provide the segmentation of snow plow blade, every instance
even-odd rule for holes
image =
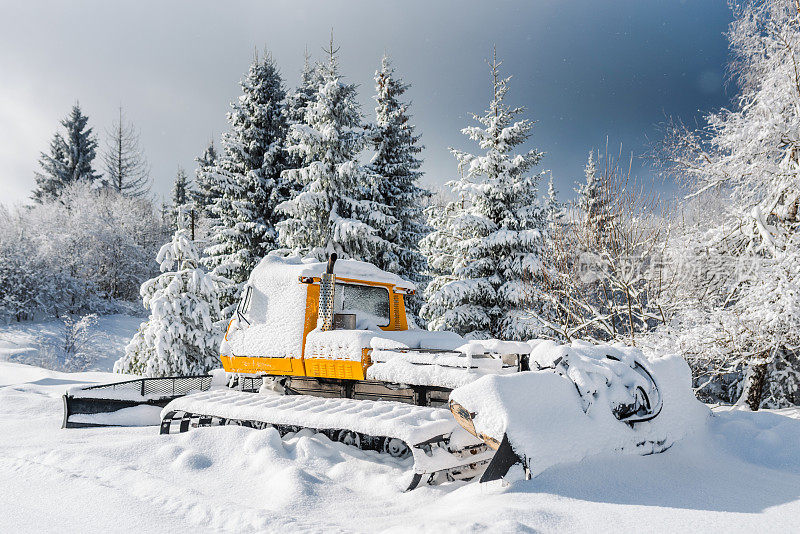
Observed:
[[[242,426],[256,429],[275,428],[282,437],[306,429],[325,435],[330,439],[365,450],[372,450],[398,458],[413,458],[413,475],[407,491],[422,485],[432,485],[455,480],[469,480],[481,475],[494,454],[494,450],[459,426],[446,409],[418,406],[396,402],[313,397],[305,395],[256,395],[230,390],[214,390],[174,399],[162,411],[161,434],[182,433],[194,428],[230,425]]]
[[[113,426],[146,426],[159,424],[161,409],[174,399],[192,392],[203,391],[210,389],[212,379],[211,375],[198,375],[158,378],[145,378],[101,385],[72,388],[63,395],[64,413],[62,428],[79,428]]]
[[[508,436],[505,433],[500,441],[493,437],[477,432],[473,420],[475,414],[471,413],[462,406],[456,402],[450,401],[449,408],[457,422],[466,430],[471,434],[483,440],[486,445],[496,451],[491,461],[481,476],[480,482],[486,482],[500,479],[504,477],[512,466],[516,464],[522,464],[527,473],[527,464],[520,456],[515,453],[509,442]]]
[[[497,451],[489,464],[480,479],[481,483],[500,479],[506,476],[511,467],[517,464],[523,464],[527,474],[528,470],[524,460],[515,453],[509,442],[507,435],[504,434],[503,438]]]

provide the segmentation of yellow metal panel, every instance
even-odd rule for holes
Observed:
[[[221,358],[225,372],[232,372],[250,374],[259,373],[284,376],[304,376],[305,372],[302,359],[292,358],[274,358],[254,357],[222,356]]]
[[[315,329],[317,325],[319,301],[319,295],[320,289],[319,285],[313,284],[306,284],[307,290],[306,308],[304,329],[302,341],[302,355],[305,356],[306,336],[307,338],[308,333]]]
[[[305,359],[305,365],[307,376],[311,377],[326,378],[334,378],[352,380],[364,380],[364,375],[365,367],[361,361],[337,360],[318,358]]]
[[[386,288],[389,293],[390,313],[390,321],[388,325],[380,327],[384,331],[394,330],[408,330],[408,325],[404,303],[404,296],[398,293],[394,293],[394,285],[385,283],[347,278],[337,276],[336,280],[339,282],[356,284]],[[306,320],[303,341],[303,348],[305,348],[305,335],[316,327],[318,311],[319,287],[320,278],[313,277],[314,284],[307,284],[308,288],[306,307]]]

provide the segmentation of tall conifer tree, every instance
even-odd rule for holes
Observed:
[[[212,139],[206,148],[200,156],[196,158],[197,167],[195,171],[195,179],[196,189],[194,193],[194,199],[198,209],[204,216],[209,217],[213,216],[211,209],[217,199],[222,196],[222,191],[217,182],[214,172],[217,161],[217,153]]]
[[[302,124],[292,124],[289,129],[288,153],[304,162],[302,167],[285,171],[283,176],[302,185],[302,193],[278,206],[280,210],[287,215],[287,219],[278,224],[281,244],[287,249],[302,253],[308,253],[322,259],[332,252],[337,252],[342,258],[367,259],[375,257],[393,245],[380,237],[368,221],[379,208],[369,197],[370,193],[365,169],[358,160],[368,138],[356,98],[356,86],[343,81],[336,56],[337,52],[331,39],[328,64],[320,67],[320,83],[313,104],[307,105]]]
[[[423,173],[419,170],[422,162],[417,157],[423,148],[419,143],[420,135],[415,135],[408,111],[409,104],[400,100],[410,86],[397,77],[388,57],[383,56],[380,70],[375,71],[376,94],[376,120],[371,139],[375,153],[367,167],[370,174],[372,198],[380,209],[369,223],[377,230],[379,236],[394,246],[375,258],[375,263],[383,269],[399,273],[417,283],[423,290],[426,279],[422,273],[425,269],[425,259],[419,251],[419,242],[429,230],[424,220],[423,205],[431,193],[417,185]],[[419,305],[416,299],[409,299],[412,311],[418,311]]]
[[[93,164],[96,155],[97,141],[91,128],[87,126],[88,118],[81,110],[80,106],[76,103],[73,107],[69,116],[60,122],[65,129],[65,136],[58,131],[51,141],[49,153],[42,153],[40,160],[41,171],[36,173],[36,186],[32,197],[36,202],[41,203],[53,200],[59,196],[66,186],[81,181],[92,183],[101,181],[101,176],[94,171]]]
[[[473,116],[482,125],[466,127],[461,131],[486,151],[482,156],[451,149],[458,161],[462,177],[449,183],[460,197],[459,201],[449,204],[447,216],[433,219],[431,223],[438,233],[451,241],[449,247],[453,256],[450,271],[435,278],[426,292],[427,301],[421,311],[430,328],[453,330],[470,338],[530,339],[540,333],[535,309],[530,309],[531,282],[539,269],[545,217],[537,195],[540,174],[530,175],[529,171],[541,161],[542,153],[534,149],[518,153],[515,149],[529,138],[532,121],[517,118],[525,109],[509,107],[505,102],[509,78],[500,78],[499,63],[495,55],[491,67],[493,95],[489,108],[483,116]]]
[[[222,136],[222,149],[209,179],[214,179],[222,194],[215,201],[211,209],[216,220],[212,230],[211,245],[206,248],[204,262],[216,275],[231,280],[231,285],[221,289],[220,299],[226,313],[237,299],[240,290],[258,261],[277,246],[276,222],[281,218],[275,208],[283,200],[278,186],[281,173],[286,168],[286,154],[284,147],[287,126],[283,106],[285,92],[282,79],[275,63],[269,54],[260,59],[256,56],[245,78],[241,81],[242,95],[232,106],[227,118],[231,129]]]

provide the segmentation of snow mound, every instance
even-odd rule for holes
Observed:
[[[750,463],[778,470],[800,474],[800,421],[773,413],[730,409],[720,413],[716,413],[711,424],[712,433],[723,448]]]
[[[557,464],[576,462],[593,455],[614,451],[637,454],[659,452],[705,424],[710,411],[693,396],[689,367],[680,356],[674,355],[647,360],[637,348],[618,346],[594,346],[583,343],[564,345],[546,342],[537,344],[531,354],[532,363],[553,365],[559,361],[569,361],[568,378],[551,370],[534,371],[507,375],[486,376],[453,391],[450,398],[475,414],[474,423],[477,431],[500,440],[505,433],[516,453],[528,459],[533,474],[537,474]],[[663,403],[660,414],[652,420],[631,425],[618,421],[611,409],[629,389],[625,385],[635,385],[637,373],[616,373],[619,367],[628,367],[634,358],[647,365],[658,386]],[[599,365],[604,356],[616,357],[619,365]]]

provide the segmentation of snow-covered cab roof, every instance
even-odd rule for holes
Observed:
[[[254,270],[251,276],[251,283],[256,277],[261,281],[267,281],[262,278],[279,278],[283,284],[290,278],[297,282],[301,277],[318,278],[326,271],[327,263],[317,261],[311,258],[303,258],[296,256],[283,257],[271,254],[265,257]],[[407,290],[415,290],[415,284],[395,274],[382,270],[370,263],[348,259],[336,261],[334,268],[334,272],[338,278],[388,284]]]

